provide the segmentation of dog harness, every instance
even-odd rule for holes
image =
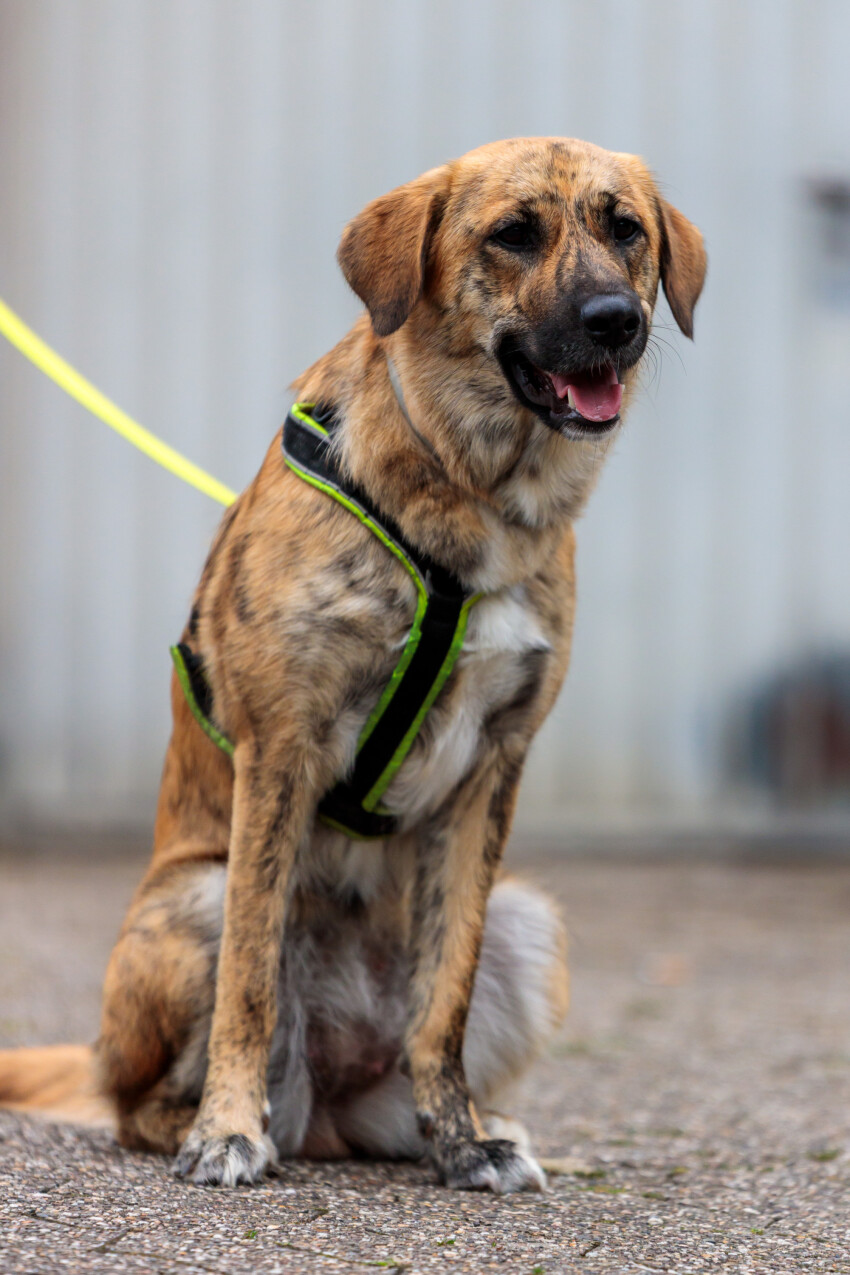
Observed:
[[[408,753],[430,709],[453,668],[462,647],[470,608],[482,595],[469,593],[458,579],[410,544],[394,521],[375,507],[365,493],[342,474],[332,448],[333,432],[337,423],[333,409],[300,402],[292,407],[282,432],[283,461],[298,477],[329,496],[358,518],[407,569],[417,590],[416,612],[402,654],[359,736],[352,773],[335,784],[321,799],[318,810],[321,821],[355,839],[385,838],[397,831],[398,819],[382,805],[382,797]],[[211,694],[201,659],[185,642],[170,648],[177,676],[192,713],[209,738],[232,757],[234,745],[214,726]]]

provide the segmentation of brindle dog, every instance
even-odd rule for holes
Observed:
[[[472,610],[463,652],[383,801],[400,819],[398,835],[379,843],[354,843],[316,821],[317,802],[352,765],[358,734],[399,658],[417,601],[410,574],[355,517],[287,469],[276,438],[257,477],[224,516],[199,584],[183,640],[204,663],[219,728],[236,743],[232,763],[201,731],[175,681],[172,692],[174,727],[164,766],[152,862],[131,907],[108,968],[94,1075],[116,1114],[121,1143],[177,1153],[176,1172],[203,1184],[256,1183],[274,1155],[416,1155],[427,1149],[447,1185],[506,1191],[543,1185],[541,1171],[524,1147],[485,1117],[496,1093],[525,1068],[567,1008],[561,923],[546,897],[508,880],[494,886],[529,744],[555,699],[567,668],[574,600],[573,527],[634,392],[660,280],[677,323],[688,336],[706,268],[700,232],[662,198],[641,160],[568,139],[516,139],[483,147],[377,199],[346,227],[339,252],[341,270],[368,310],[336,347],[299,378],[300,399],[335,405],[337,462],[414,544],[484,598]],[[6,1055],[0,1082],[7,1101],[48,1106],[80,1089],[92,1065],[85,1053]]]

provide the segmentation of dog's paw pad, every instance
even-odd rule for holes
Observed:
[[[494,1138],[488,1141],[464,1143],[443,1156],[442,1170],[445,1184],[454,1189],[489,1190],[496,1194],[505,1194],[523,1190],[543,1191],[547,1183],[543,1171],[533,1158],[509,1141]]]
[[[240,1133],[212,1136],[205,1136],[193,1132],[188,1136],[174,1163],[174,1173],[181,1178],[190,1177],[196,1186],[218,1186],[231,1187],[254,1184],[261,1179],[274,1156],[274,1152],[267,1138],[256,1138]]]

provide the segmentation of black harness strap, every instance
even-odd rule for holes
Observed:
[[[361,838],[386,836],[396,829],[397,820],[379,806],[379,800],[408,751],[427,711],[449,673],[462,643],[468,610],[474,599],[457,579],[408,542],[395,521],[376,509],[364,491],[343,477],[335,458],[332,443],[335,421],[332,411],[296,405],[284,425],[282,443],[285,462],[299,475],[348,507],[414,571],[426,593],[424,614],[420,616],[418,640],[393,693],[375,722],[369,721],[358,748],[352,773],[333,787],[322,800],[318,810],[325,821]]]

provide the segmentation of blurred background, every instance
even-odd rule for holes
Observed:
[[[249,482],[290,403],[289,381],[340,337],[358,310],[333,260],[341,227],[368,199],[481,142],[524,133],[574,136],[645,156],[669,198],[705,231],[711,264],[691,346],[660,304],[656,368],[647,367],[644,390],[579,528],[579,601],[572,673],[527,767],[519,833],[561,845],[586,835],[762,836],[846,842],[850,828],[850,106],[850,5],[840,0],[176,0],[0,0],[0,295],[45,339],[125,410],[234,488]],[[169,643],[179,635],[220,509],[131,450],[0,340],[0,828],[149,828],[168,729]]]

